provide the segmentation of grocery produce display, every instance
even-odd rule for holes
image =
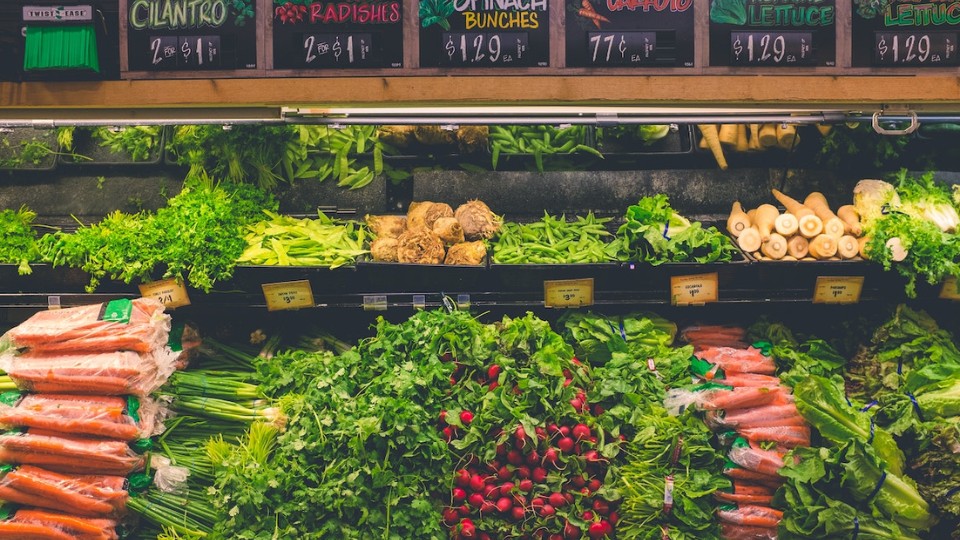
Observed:
[[[5,502],[0,538],[253,538],[272,536],[307,538],[816,538],[949,538],[960,525],[960,493],[955,488],[960,353],[955,338],[927,314],[901,305],[881,324],[823,339],[794,333],[782,324],[762,319],[751,327],[697,323],[681,326],[647,311],[615,315],[572,310],[550,323],[533,315],[480,318],[463,311],[424,311],[394,323],[378,317],[370,335],[352,346],[322,332],[303,328],[251,333],[248,343],[224,342],[174,324],[158,302],[139,299],[42,312],[7,332],[0,366],[6,373],[0,415],[1,500]],[[850,359],[839,353],[837,337],[860,342]]]

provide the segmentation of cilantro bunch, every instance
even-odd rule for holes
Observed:
[[[0,263],[11,264],[17,264],[19,275],[29,275],[32,271],[28,263],[37,261],[40,257],[36,241],[38,236],[33,228],[33,222],[37,214],[24,206],[17,210],[7,209],[0,211],[0,235],[2,235],[2,242],[0,242]]]
[[[197,182],[187,185],[181,193],[168,201],[168,205],[155,213],[143,212],[128,215],[118,211],[110,214],[97,224],[82,226],[74,233],[60,231],[42,238],[39,245],[43,260],[57,266],[69,266],[83,269],[92,276],[86,290],[92,293],[103,279],[119,280],[129,283],[136,279],[173,278],[184,280],[193,287],[208,291],[218,282],[229,278],[246,244],[243,238],[244,227],[259,218],[263,209],[276,211],[277,205],[271,196],[250,185],[206,185]]]

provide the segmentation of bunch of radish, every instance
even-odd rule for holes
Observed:
[[[288,1],[284,5],[280,6],[275,9],[275,15],[280,19],[282,24],[293,24],[303,22],[305,16],[307,11],[307,6],[303,5],[297,5]]]
[[[774,189],[772,194],[786,209],[782,214],[775,205],[765,204],[746,212],[738,202],[734,202],[727,224],[728,231],[736,238],[741,249],[752,254],[760,260],[832,260],[851,259],[863,256],[864,238],[859,216],[853,205],[841,206],[834,214],[822,193],[812,191],[802,203]]]
[[[449,505],[442,512],[444,524],[449,527],[453,538],[460,539],[528,538],[541,540],[564,540],[584,538],[611,538],[618,518],[615,505],[603,497],[603,480],[606,476],[608,460],[602,457],[596,448],[601,442],[594,430],[584,423],[568,424],[549,424],[534,427],[532,434],[522,425],[515,426],[511,431],[494,434],[498,441],[493,459],[486,461],[474,457],[456,472]],[[458,430],[447,421],[448,415],[442,412],[439,424],[444,432],[456,437]],[[467,426],[475,420],[472,411],[460,411],[457,417],[462,425]]]

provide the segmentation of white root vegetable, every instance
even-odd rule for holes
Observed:
[[[809,241],[802,236],[798,235],[790,238],[787,243],[787,250],[789,255],[797,259],[802,259],[808,255],[809,251]]]
[[[783,213],[778,216],[775,221],[775,228],[777,233],[785,237],[790,237],[797,234],[799,226],[798,220],[793,214],[787,213]]]
[[[744,230],[737,239],[739,247],[744,251],[752,253],[757,251],[760,249],[762,242],[760,234],[756,227],[751,226]]]
[[[774,206],[770,204],[763,204],[757,208],[754,222],[760,234],[762,241],[766,242],[769,238],[774,229],[776,219],[780,214],[778,209]]]
[[[730,214],[727,221],[727,229],[734,238],[739,236],[742,231],[751,226],[751,222],[746,212],[744,212],[739,201],[734,201]]]
[[[859,215],[856,209],[853,205],[845,205],[838,208],[837,213],[838,217],[844,222],[846,233],[859,237],[862,233],[862,227],[860,223]]]
[[[837,254],[843,259],[851,259],[857,256],[859,252],[859,244],[854,236],[850,235],[843,235],[837,242]]]
[[[837,240],[832,236],[821,234],[814,238],[809,245],[809,254],[817,259],[823,260],[834,256],[837,252]]]
[[[889,239],[885,244],[891,253],[891,259],[895,262],[901,262],[908,256],[909,252],[904,246],[900,238],[896,237]]]
[[[771,233],[767,241],[763,242],[761,247],[761,251],[765,256],[775,260],[782,259],[787,253],[787,242],[784,237],[776,233]]]

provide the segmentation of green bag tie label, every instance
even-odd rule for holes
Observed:
[[[182,339],[184,328],[184,323],[180,322],[177,322],[172,325],[168,340],[168,345],[173,352],[180,352],[183,350],[182,343]]]
[[[14,512],[15,514],[16,507],[11,504],[5,503],[0,506],[0,520],[7,520],[13,517]]]
[[[149,475],[142,473],[137,473],[132,475],[127,479],[128,487],[128,492],[136,495],[142,493],[148,489],[152,483],[152,479]]]
[[[725,374],[722,369],[708,361],[692,356],[690,359],[690,367],[693,374],[700,378],[709,380],[714,379],[721,379],[725,378]]]
[[[14,407],[19,403],[23,396],[22,392],[14,391],[7,391],[0,394],[0,403],[2,403],[9,406]]]
[[[143,454],[150,451],[154,448],[153,441],[151,438],[141,438],[133,442],[129,445],[135,452],[139,454]]]
[[[128,299],[117,299],[103,304],[100,315],[99,320],[128,324],[131,318],[133,309],[132,301]]]
[[[760,350],[763,355],[768,357],[771,355],[772,347],[773,346],[770,342],[766,341],[758,341],[754,343],[753,342],[752,347]]]
[[[135,396],[128,396],[127,398],[126,411],[127,415],[133,419],[135,423],[139,425],[141,419],[139,414],[140,402],[139,398]]]

